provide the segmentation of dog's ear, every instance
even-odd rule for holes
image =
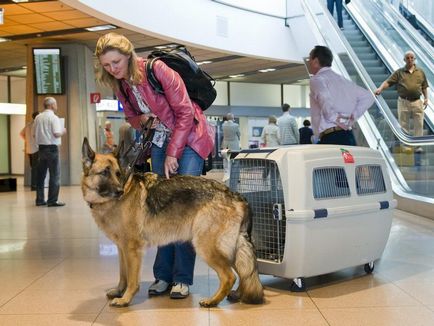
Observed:
[[[83,170],[85,174],[87,174],[95,158],[95,153],[90,146],[90,145],[86,136],[83,141],[82,148],[82,158]]]

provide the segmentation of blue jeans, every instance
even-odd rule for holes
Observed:
[[[153,267],[153,271],[155,279],[162,280],[169,283],[176,282],[176,283],[193,284],[193,274],[196,254],[193,247],[189,241],[182,243],[175,243],[160,247],[158,247],[157,254]],[[203,168],[204,160],[194,151],[187,145],[184,149],[182,157],[178,161],[178,174],[183,175],[189,175],[200,176]],[[151,157],[152,171],[164,177],[164,162],[166,155],[166,143],[161,149],[153,144],[151,151]]]
[[[327,7],[332,16],[333,16],[334,8],[334,4],[336,5],[337,17],[338,25],[341,29],[343,27],[343,23],[342,10],[343,9],[342,0],[327,0]]]
[[[44,181],[48,170],[50,174],[49,179],[49,184],[48,197],[47,204],[57,203],[60,187],[60,170],[59,151],[57,145],[39,145],[39,153],[37,171],[36,198],[36,204],[40,204],[45,202],[44,197]]]

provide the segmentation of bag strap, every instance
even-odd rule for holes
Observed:
[[[164,94],[164,91],[161,84],[156,77],[154,73],[154,65],[155,61],[159,59],[158,57],[153,57],[155,58],[149,59],[147,60],[146,65],[146,72],[148,81],[156,92],[160,94]]]

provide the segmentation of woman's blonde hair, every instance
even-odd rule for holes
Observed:
[[[276,116],[272,115],[268,118],[269,123],[273,123],[276,124],[277,122],[277,120]]]
[[[100,56],[103,55],[109,51],[115,50],[124,55],[129,56],[128,72],[130,80],[133,84],[137,84],[141,83],[143,76],[137,61],[137,54],[135,53],[133,44],[124,36],[113,32],[110,32],[100,37],[97,42],[94,55],[98,58],[95,69],[97,81],[116,90],[119,86],[119,81],[107,72],[101,64],[99,60]]]

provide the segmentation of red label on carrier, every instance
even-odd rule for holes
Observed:
[[[354,158],[351,153],[347,150],[341,148],[341,153],[343,157],[344,161],[344,163],[355,163]]]

